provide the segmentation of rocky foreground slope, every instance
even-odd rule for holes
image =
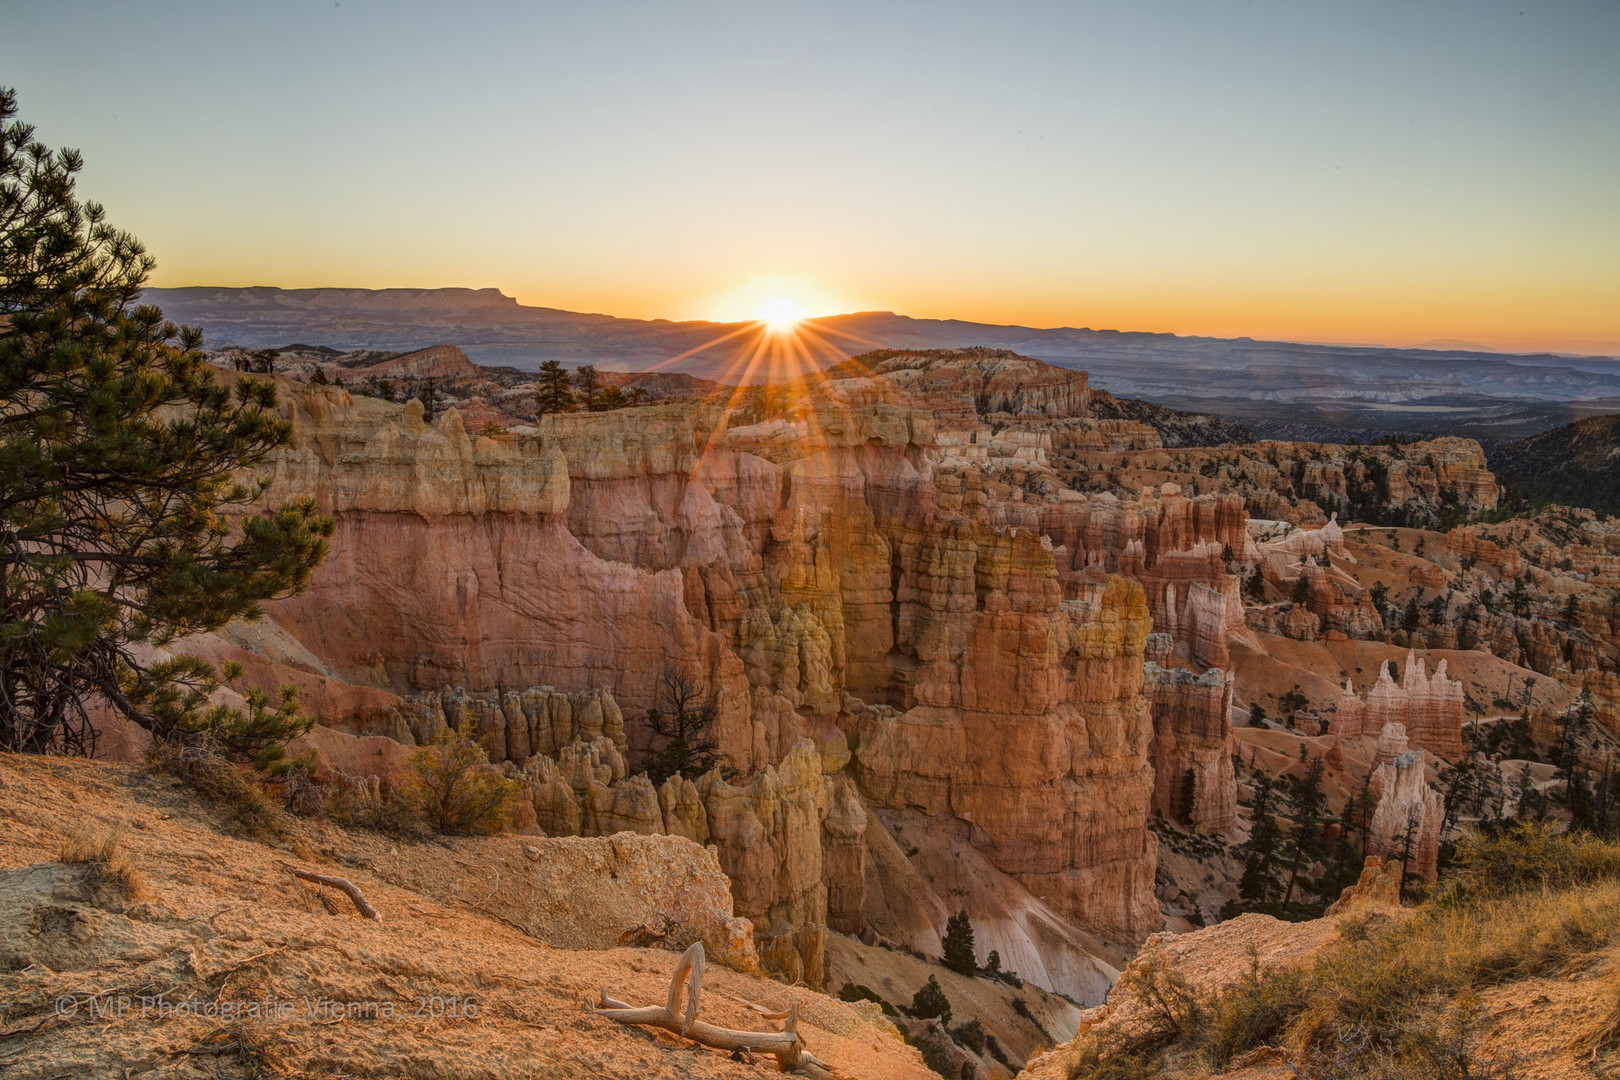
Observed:
[[[299,824],[268,842],[233,837],[224,811],[141,767],[5,756],[0,763],[0,1065],[7,1077],[491,1076],[750,1077],[761,1067],[593,1015],[584,1007],[604,989],[638,1003],[662,1002],[677,957],[664,950],[618,947],[619,938],[662,927],[719,945],[705,975],[702,1018],[747,1031],[780,1029],[748,1006],[800,1007],[798,1027],[811,1051],[845,1075],[923,1079],[932,1075],[872,1003],[849,1004],[748,973],[748,956],[725,948],[732,903],[712,854],[682,839],[543,840],[508,837],[461,841],[453,851],[434,845],[400,845],[323,824]],[[343,877],[359,887],[381,920],[362,919],[341,893],[299,881],[292,870]],[[113,837],[113,870],[98,855]]]

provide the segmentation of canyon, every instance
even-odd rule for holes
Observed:
[[[492,766],[521,787],[508,829],[535,842],[668,843],[708,852],[732,907],[681,917],[682,884],[659,877],[660,847],[635,864],[655,907],[627,907],[597,881],[612,927],[673,947],[700,940],[716,961],[831,993],[854,986],[904,1003],[931,972],[980,1010],[997,1043],[1024,1057],[1078,1032],[1145,939],[1214,921],[1237,894],[1258,783],[1291,784],[1317,766],[1330,813],[1367,791],[1366,847],[1417,881],[1434,880],[1448,817],[1436,783],[1477,761],[1479,733],[1522,707],[1543,741],[1583,690],[1609,725],[1620,697],[1610,619],[1591,596],[1620,570],[1620,534],[1593,516],[1487,524],[1500,495],[1476,443],[1456,439],[1367,447],[1272,442],[1196,445],[1235,433],[1205,418],[1134,406],[1092,389],[1086,374],[996,349],[880,350],[763,392],[667,378],[665,399],[634,407],[514,419],[495,405],[518,394],[442,348],[344,361],[352,385],[274,375],[293,437],[265,468],[270,503],[309,498],[336,522],[329,555],[302,594],[266,605],[266,618],[186,640],[187,652],[243,664],[250,682],[293,685],[321,724],[292,748],[316,754],[318,778],[350,808],[379,810],[410,774],[410,752],[452,726],[473,732]],[[706,712],[718,767],[649,777],[664,742],[649,716],[669,713],[683,694]],[[1038,1034],[980,983],[938,967],[949,917],[961,910],[972,920],[976,965],[1012,973]],[[499,916],[545,940],[601,948],[613,934],[575,925],[538,891]],[[379,378],[443,378],[439,409],[364,393]],[[1490,784],[1553,792],[1546,768],[1503,761]],[[113,756],[137,756],[140,736],[112,725],[106,742]],[[1011,1071],[984,1051],[961,1059],[995,1077]],[[911,1035],[969,1052],[911,1019]],[[326,354],[301,346],[306,379]],[[1499,601],[1517,581],[1528,599]]]
[[[905,358],[803,385],[780,414],[741,424],[706,402],[546,417],[536,437],[469,435],[454,409],[426,423],[419,401],[396,406],[330,386],[285,386],[296,439],[268,472],[276,498],[311,497],[338,522],[330,556],[303,595],[272,605],[269,621],[295,639],[328,683],[312,699],[326,725],[352,734],[424,742],[438,725],[474,715],[491,760],[523,779],[532,812],[518,826],[552,834],[665,833],[714,845],[767,968],[820,986],[828,926],[857,937],[875,924],[906,946],[936,954],[944,899],[895,888],[869,839],[913,816],[950,830],[1018,891],[981,933],[1036,983],[1081,999],[1099,995],[1111,958],[1160,927],[1150,815],[1156,748],[1176,776],[1193,761],[1208,774],[1209,820],[1231,823],[1233,790],[1221,767],[1228,695],[1184,695],[1156,682],[1166,735],[1158,740],[1143,664],[1154,619],[1168,625],[1156,672],[1225,662],[1225,634],[1242,616],[1220,549],[1245,542],[1243,509],[1235,499],[1185,499],[1169,488],[1135,504],[1079,497],[1055,483],[1017,430],[998,438],[986,415],[1091,423],[1085,375],[995,353],[944,360]],[[657,789],[634,767],[655,745],[644,719],[671,676],[703,688],[726,774],[670,778]],[[340,773],[359,755],[326,751]],[[905,895],[901,910],[884,910],[877,897]],[[345,704],[340,685],[367,688]],[[1073,956],[1051,956],[1054,936]]]

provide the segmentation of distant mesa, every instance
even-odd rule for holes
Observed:
[[[1222,417],[1264,438],[1370,442],[1388,435],[1458,436],[1495,442],[1520,438],[1569,422],[1572,406],[1589,413],[1620,410],[1620,366],[1608,358],[1501,353],[1465,340],[1435,339],[1410,348],[1291,343],[1065,327],[1041,328],[910,317],[883,310],[814,318],[804,324],[813,347],[798,365],[824,368],[877,349],[920,350],[967,347],[1003,349],[1090,374],[1091,385],[1119,396]],[[767,365],[749,365],[758,354],[758,324],[628,319],[521,304],[496,289],[288,289],[261,286],[249,288],[201,287],[147,290],[145,297],[176,322],[201,328],[210,347],[270,348],[286,342],[313,342],[346,354],[360,349],[406,354],[440,343],[457,346],[474,365],[533,372],[546,360],[624,371],[674,371],[729,384],[763,379]]]
[[[1413,349],[1440,351],[1455,351],[1481,353],[1495,353],[1497,350],[1485,345],[1474,342],[1456,339],[1435,339],[1412,345]]]

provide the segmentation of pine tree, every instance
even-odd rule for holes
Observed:
[[[646,771],[655,786],[678,773],[694,780],[722,764],[717,745],[712,736],[712,728],[717,716],[714,706],[703,703],[703,685],[672,668],[664,671],[659,680],[659,699],[669,707],[655,706],[646,713],[646,725],[665,741],[647,762]]]
[[[1246,845],[1245,867],[1240,883],[1240,895],[1243,900],[1256,904],[1263,904],[1268,900],[1274,887],[1274,863],[1282,833],[1273,811],[1275,792],[1271,778],[1261,775],[1256,779],[1254,795],[1251,801],[1252,820],[1250,837]]]
[[[599,372],[594,365],[581,365],[576,371],[573,378],[574,384],[578,392],[578,399],[586,411],[599,411],[598,397],[601,385]]]
[[[1422,614],[1417,597],[1414,595],[1408,602],[1402,620],[1402,628],[1408,632],[1414,632],[1422,626]]]
[[[1526,586],[1525,574],[1520,574],[1515,580],[1513,589],[1509,593],[1507,597],[1508,602],[1515,614],[1522,618],[1529,618],[1533,598]]]
[[[431,422],[434,418],[438,409],[438,393],[435,381],[427,378],[421,385],[416,396],[423,406],[424,421]]]
[[[137,302],[154,263],[137,239],[109,225],[99,204],[78,201],[74,182],[83,160],[75,150],[49,151],[16,116],[16,94],[0,88],[0,748],[94,754],[98,733],[91,718],[102,704],[169,741],[203,741],[256,764],[272,762],[286,737],[308,727],[288,694],[273,708],[265,695],[250,698],[248,712],[210,705],[222,675],[206,662],[184,656],[154,662],[150,648],[259,614],[260,601],[300,591],[325,552],[332,525],[309,500],[249,513],[266,492],[268,482],[244,480],[290,439],[270,381],[216,372],[202,360],[200,332],[167,324],[158,309]]]
[[[1197,783],[1197,776],[1194,769],[1188,768],[1183,775],[1180,788],[1178,803],[1178,817],[1185,823],[1192,824],[1196,807]]]
[[[1322,856],[1320,817],[1326,802],[1321,786],[1325,766],[1322,757],[1311,757],[1303,774],[1293,780],[1290,800],[1295,820],[1295,826],[1285,846],[1290,865],[1281,908],[1286,910],[1293,897],[1301,869]]]
[[[948,1023],[952,1013],[950,1004],[935,976],[930,975],[926,984],[915,993],[910,1010],[913,1016],[920,1019],[939,1018],[942,1023]]]
[[[1351,805],[1346,807],[1345,820],[1354,826],[1360,835],[1360,845],[1363,850],[1367,847],[1371,819],[1375,809],[1375,805],[1370,788],[1371,769],[1368,773],[1360,790],[1353,799]]]
[[[1415,842],[1420,822],[1417,811],[1413,810],[1409,814],[1407,824],[1402,836],[1400,893],[1402,899],[1405,899],[1408,882],[1413,875],[1410,869],[1411,860],[1415,849]]]
[[[575,398],[570,383],[570,376],[556,359],[548,359],[541,364],[538,375],[538,387],[535,398],[537,417],[571,411],[575,406]]]
[[[1265,581],[1262,573],[1258,567],[1245,579],[1244,588],[1246,593],[1251,600],[1258,604],[1264,604],[1266,600]]]
[[[963,909],[948,918],[943,942],[944,955],[943,960],[945,967],[965,976],[974,976],[977,971],[974,934],[968,913]]]

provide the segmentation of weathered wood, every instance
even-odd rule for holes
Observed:
[[[729,1052],[769,1053],[775,1057],[782,1072],[794,1071],[821,1080],[832,1080],[837,1074],[808,1052],[796,1030],[798,1005],[794,1004],[782,1013],[767,1013],[768,1018],[785,1020],[783,1032],[759,1032],[722,1028],[697,1019],[705,960],[701,942],[696,942],[682,954],[671,980],[666,1005],[637,1008],[610,997],[604,987],[597,1004],[590,1006],[592,1012],[624,1024],[659,1027],[679,1034],[711,1048]],[[687,992],[684,1018],[679,1011],[683,990]]]
[[[288,868],[290,873],[295,877],[318,884],[335,888],[345,893],[351,900],[360,914],[366,918],[381,923],[381,916],[366,899],[360,889],[345,878],[324,875],[292,868]]]

